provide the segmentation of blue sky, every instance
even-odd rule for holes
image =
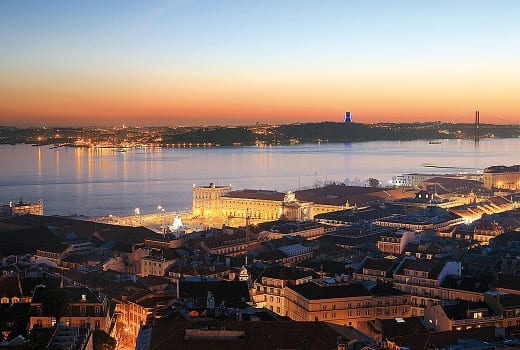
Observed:
[[[0,119],[29,121],[44,117],[59,120],[68,116],[84,121],[115,121],[143,117],[159,123],[229,117],[230,122],[262,118],[266,120],[285,118],[289,121],[300,117],[305,109],[305,118],[323,120],[334,118],[349,107],[367,121],[419,118],[449,119],[480,106],[506,119],[517,119],[518,102],[513,101],[512,91],[520,87],[520,47],[517,43],[520,32],[520,1],[198,1],[0,1],[0,91],[11,97],[10,101],[0,101]],[[33,95],[43,91],[49,102],[42,101]],[[62,109],[57,108],[56,103],[60,99],[68,101]],[[243,108],[225,108],[237,101]],[[115,94],[111,105],[107,92]],[[149,91],[158,91],[155,98]]]

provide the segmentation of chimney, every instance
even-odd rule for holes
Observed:
[[[347,346],[346,343],[341,336],[338,336],[337,339],[337,350],[347,350]]]

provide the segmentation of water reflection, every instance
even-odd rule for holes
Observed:
[[[497,164],[511,165],[518,162],[516,155],[509,150],[519,149],[520,139],[494,140],[481,140],[478,147],[474,146],[473,140],[443,140],[441,144],[430,144],[426,141],[398,142],[368,142],[362,143],[232,148],[234,147],[178,149],[129,149],[121,153],[116,149],[90,148],[67,148],[51,149],[26,145],[0,145],[0,157],[3,166],[0,173],[1,203],[22,197],[28,200],[44,199],[46,215],[75,213],[89,215],[131,215],[137,206],[144,213],[153,211],[158,203],[168,208],[175,209],[191,207],[191,191],[193,182],[198,184],[214,182],[222,185],[232,183],[235,189],[252,188],[275,189],[282,191],[313,186],[316,181],[363,181],[372,177],[386,184],[392,176],[412,172],[432,172],[436,173],[457,172],[459,168],[473,168],[478,169]],[[424,162],[452,168],[423,168]]]

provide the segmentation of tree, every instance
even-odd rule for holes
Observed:
[[[117,342],[116,340],[104,331],[100,330],[97,330],[93,331],[93,346],[94,350],[113,350],[116,348]]]
[[[378,179],[372,178],[367,179],[369,187],[379,187],[380,185],[380,181]]]
[[[61,317],[65,316],[70,314],[72,303],[71,297],[67,290],[59,288],[57,289],[47,289],[44,294],[42,304],[43,311],[45,315],[50,315],[56,319],[56,323],[58,323]]]

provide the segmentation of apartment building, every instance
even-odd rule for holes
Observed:
[[[403,317],[407,317],[411,315],[410,296],[403,293],[387,285],[379,285],[369,290],[363,283],[353,282],[320,280],[293,286],[289,285],[284,292],[287,302],[287,316],[296,321],[322,321],[355,327],[359,324],[370,320]]]

